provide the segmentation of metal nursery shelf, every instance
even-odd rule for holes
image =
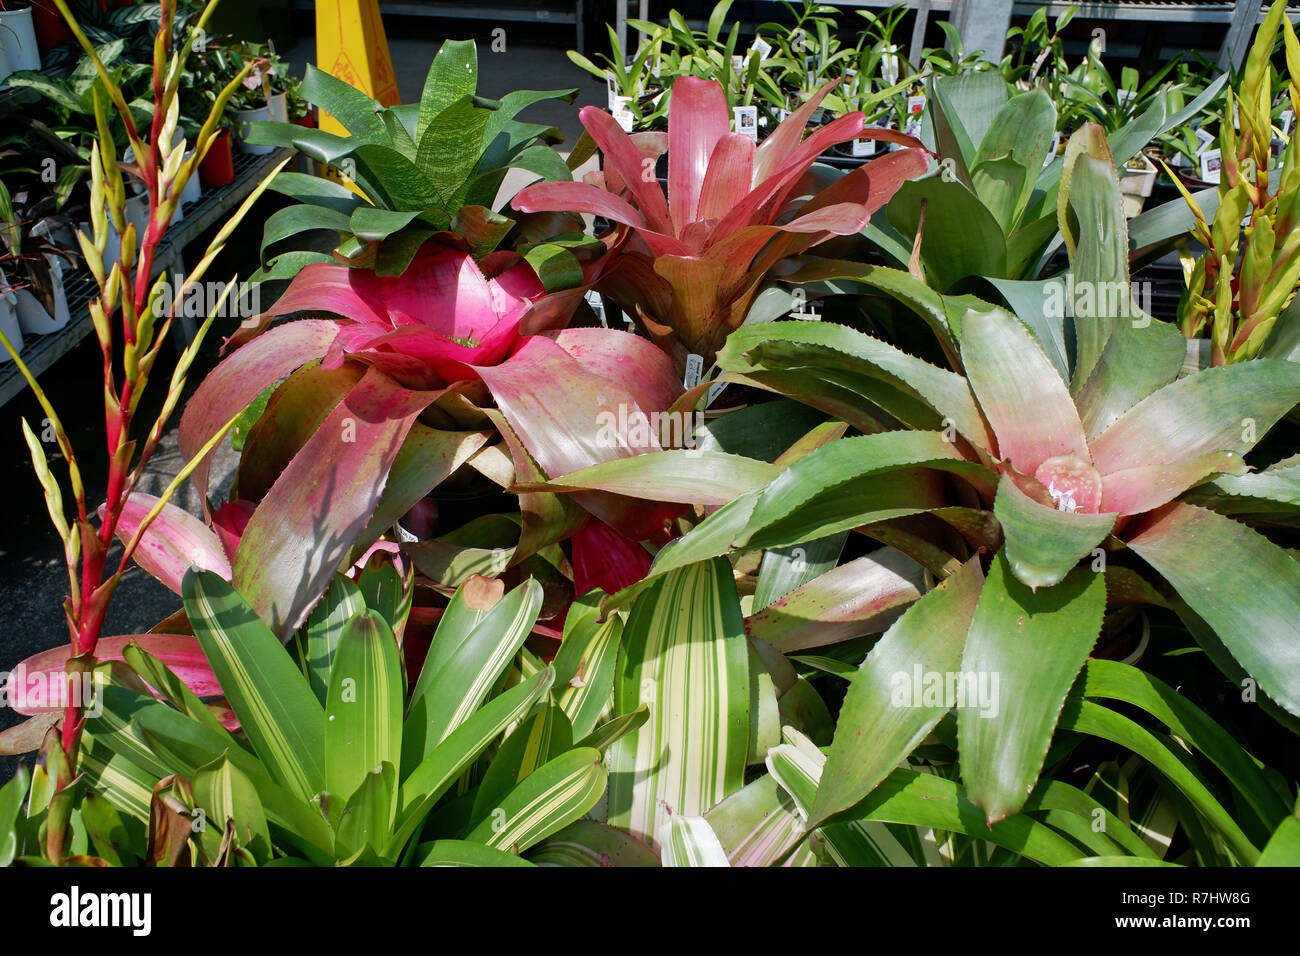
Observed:
[[[577,49],[584,47],[584,17],[586,0],[574,0],[568,3],[546,0],[542,2],[529,2],[525,0],[515,3],[494,0],[484,3],[454,3],[431,0],[379,0],[380,15],[409,16],[455,19],[471,19],[504,22],[528,22],[569,24],[575,27]],[[297,10],[315,10],[315,0],[291,0],[291,8]]]
[[[166,268],[172,275],[184,269],[183,251],[186,246],[244,200],[260,180],[281,160],[293,154],[292,150],[285,148],[266,155],[239,155],[235,157],[235,180],[227,186],[204,192],[200,200],[185,207],[185,218],[170,228],[155,257],[154,268],[155,276]],[[25,339],[20,357],[35,377],[39,376],[94,330],[87,307],[99,290],[89,272],[81,271],[64,280],[71,320],[61,330],[44,335]],[[26,383],[15,365],[11,362],[0,367],[0,406],[26,389]],[[172,328],[178,343],[189,342],[195,333],[194,318],[180,318]]]

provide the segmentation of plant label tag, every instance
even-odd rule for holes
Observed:
[[[1061,134],[1058,129],[1054,134],[1050,149],[1044,159],[1043,166],[1045,168],[1050,165],[1057,155],[1060,147]]]
[[[631,132],[634,126],[635,118],[631,108],[634,97],[618,96],[615,99],[615,104],[611,111],[616,121],[625,132]]]
[[[899,57],[897,56],[898,46],[892,44],[889,48],[889,53],[882,57],[882,73],[887,84],[892,86],[898,83],[899,77]]]
[[[1212,147],[1215,141],[1215,136],[1203,129],[1196,129],[1197,148],[1196,151],[1199,154]]]
[[[1222,162],[1220,149],[1210,149],[1199,153],[1201,178],[1204,182],[1216,184],[1220,183],[1220,173]]]
[[[1131,103],[1135,102],[1137,98],[1137,92],[1125,89],[1116,89],[1117,104],[1123,109]]]
[[[688,390],[698,385],[701,379],[703,368],[703,358],[698,354],[692,353],[687,356],[684,379],[684,387]]]
[[[791,114],[790,110],[784,108],[780,108],[776,111],[778,124],[784,122]]]
[[[733,108],[733,120],[734,132],[739,132],[757,141],[758,128],[757,123],[757,106],[739,106]]]
[[[611,71],[607,71],[605,75],[607,87],[607,100],[609,112],[614,113],[616,109],[616,102],[619,96],[619,88],[616,75]]]
[[[731,58],[731,69],[733,74],[739,74],[744,73],[746,61],[746,56],[742,55],[733,55]]]
[[[1279,119],[1281,131],[1285,136],[1289,137],[1292,133],[1294,125],[1294,110],[1289,108],[1281,111]]]
[[[922,128],[923,116],[926,104],[926,95],[916,95],[907,98],[907,117],[903,131],[908,136],[919,137]]]
[[[706,403],[706,407],[712,404],[719,394],[724,391],[728,383],[721,381],[715,381],[710,387],[707,394]]]
[[[593,290],[586,293],[585,299],[600,322],[603,327],[608,328],[608,319],[604,307],[604,303],[599,294]]]
[[[756,37],[751,47],[752,50],[757,52],[760,60],[765,60],[771,52],[772,46],[760,37]]]
[[[872,139],[856,139],[852,142],[851,155],[856,158],[873,156],[876,153],[878,144],[876,140]]]

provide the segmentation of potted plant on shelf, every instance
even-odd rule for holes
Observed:
[[[18,316],[18,300],[17,293],[10,284],[3,265],[0,265],[0,330],[17,352],[22,353],[22,331]],[[6,350],[0,357],[0,365],[13,361]]]
[[[271,152],[274,147],[258,146],[245,141],[251,123],[262,121],[289,122],[287,94],[290,87],[296,85],[288,74],[286,65],[280,60],[271,43],[262,44],[242,43],[230,49],[229,54],[235,59],[230,68],[236,73],[251,61],[251,68],[230,104],[236,116],[236,147],[240,152],[257,155]]]
[[[0,0],[0,81],[10,72],[21,70],[38,70],[42,67],[33,21],[31,3],[27,0]]]
[[[14,264],[21,283],[16,289],[18,321],[24,333],[38,335],[56,331],[68,323],[69,313],[63,286],[64,262],[72,262],[68,252],[49,238],[50,228],[47,224],[43,236],[23,217],[4,183],[0,181],[0,246]]]

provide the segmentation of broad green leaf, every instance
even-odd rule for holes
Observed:
[[[762,639],[784,654],[835,643],[883,630],[894,621],[907,605],[919,598],[924,584],[922,567],[909,557],[893,549],[881,549],[828,571],[802,585],[746,619],[747,633],[753,638]]]
[[[1215,828],[1240,863],[1253,866],[1260,853],[1206,785],[1175,750],[1179,745],[1172,741],[1163,741],[1130,719],[1093,702],[1071,695],[1061,713],[1060,727],[1100,737],[1136,753],[1167,778],[1181,796],[1188,800],[1209,825]]]
[[[248,850],[259,864],[265,864],[271,857],[271,840],[263,807],[251,780],[244,774],[223,754],[218,760],[197,769],[192,782],[196,806],[203,809],[207,820],[219,835],[225,828],[227,820],[235,821],[235,839],[238,845]]]
[[[897,191],[887,207],[889,223],[910,241],[921,231],[921,256],[927,280],[938,292],[949,292],[964,279],[973,276],[1006,276],[1007,268],[1005,235],[994,215],[968,187],[956,179],[932,178],[907,182]],[[924,226],[920,221],[924,205]]]
[[[25,767],[20,764],[16,773],[0,790],[0,867],[8,867],[19,853],[19,825],[22,818],[22,806],[30,780],[29,775]]]
[[[325,788],[336,800],[348,800],[375,770],[386,763],[396,767],[400,759],[404,689],[398,648],[392,630],[381,615],[373,611],[360,611],[344,625],[334,656],[322,725],[325,748]],[[397,788],[391,787],[391,804],[390,816],[396,812]]]
[[[404,780],[399,791],[400,810],[393,838],[386,852],[392,856],[415,831],[435,804],[470,764],[509,726],[522,718],[551,686],[554,680],[554,671],[547,667],[533,677],[513,687],[485,704],[434,748]]]
[[[729,796],[705,814],[705,818],[723,847],[732,866],[778,866],[807,835],[802,811],[769,773],[761,776]]]
[[[539,768],[504,797],[499,806],[492,809],[487,818],[467,835],[467,840],[518,854],[578,819],[595,805],[606,788],[607,772],[597,751],[584,748],[569,751]]]
[[[516,855],[474,842],[458,840],[439,840],[419,845],[415,857],[416,865],[423,867],[531,867],[536,865]]]
[[[208,708],[168,667],[138,644],[131,642],[123,649],[123,658],[136,672],[139,676],[183,713],[217,733],[224,735],[229,734]]]
[[[574,736],[580,739],[591,733],[604,710],[610,705],[617,657],[623,626],[622,614],[612,613],[599,621],[598,594],[576,599],[571,605],[565,623],[561,644],[553,662],[558,690],[557,701],[572,723]]]
[[[666,867],[725,867],[730,866],[726,852],[707,820],[701,816],[674,815],[667,820],[660,835],[662,865]]]
[[[142,845],[143,833],[133,832],[135,821],[130,818],[124,818],[108,798],[93,792],[87,792],[82,799],[80,808],[83,822],[96,854],[114,866],[138,866],[138,858],[131,848]],[[8,866],[12,858],[6,859],[4,840],[6,814],[3,791],[0,789],[0,866]],[[21,781],[25,783],[28,779],[25,769],[20,767],[20,771],[10,782]]]
[[[618,740],[642,726],[648,720],[649,710],[647,704],[630,713],[617,716],[594,728],[591,733],[577,742],[576,746],[590,748],[603,752]]]
[[[1223,515],[1192,505],[1174,503],[1154,513],[1152,520],[1125,543],[1164,577],[1196,614],[1202,617],[1263,692],[1292,714],[1300,714],[1300,643],[1291,638],[1300,615],[1300,562],[1257,532]]]
[[[973,559],[914,604],[883,636],[868,654],[849,687],[827,762],[829,768],[810,808],[809,821],[814,825],[859,801],[904,760],[954,704],[941,693],[932,701],[927,686],[937,678],[946,688],[949,675],[961,671],[962,652],[983,581],[978,559]]]
[[[1280,823],[1262,852],[1256,865],[1271,867],[1300,867],[1300,817],[1292,815],[1287,817]]]
[[[1300,402],[1300,365],[1285,360],[1260,359],[1205,370],[1170,383],[1128,410],[1091,442],[1093,462],[1102,474],[1154,464],[1166,464],[1224,450],[1244,455],[1278,420]]]
[[[285,239],[307,232],[319,230],[346,234],[351,229],[348,216],[331,208],[317,205],[301,204],[286,207],[270,215],[266,220],[263,231],[262,248],[265,249]]]
[[[1086,568],[1076,568],[1058,585],[1033,591],[1014,577],[1004,551],[993,562],[967,637],[961,664],[962,672],[990,688],[993,699],[960,708],[958,722],[963,781],[971,800],[984,809],[990,824],[1018,811],[1037,781],[1064,699],[1098,638],[1105,606],[1105,577]]]
[[[617,714],[628,714],[648,703],[650,720],[634,733],[619,740],[610,751],[609,821],[652,843],[669,814],[698,816],[742,786],[749,740],[749,651],[730,565],[721,559],[681,568],[653,582],[632,607],[624,632],[623,653],[615,688]]]
[[[768,550],[764,553],[754,594],[753,607],[756,611],[766,608],[776,601],[834,568],[838,562],[849,532],[840,533],[788,548]]]
[[[252,745],[273,779],[305,800],[324,788],[324,713],[303,675],[299,672],[277,638],[229,583],[209,571],[187,572],[182,589],[186,612],[213,670]]]
[[[605,491],[634,498],[711,506],[726,504],[740,495],[763,488],[780,474],[781,468],[765,462],[724,453],[692,449],[661,451],[617,458],[559,477],[539,488],[561,491],[587,489]]]
[[[386,761],[366,774],[354,793],[348,799],[338,827],[336,854],[342,857],[368,849],[377,853],[389,841],[397,792],[394,765]]]
[[[465,96],[448,106],[431,119],[421,134],[416,165],[434,190],[436,204],[450,205],[452,198],[468,179],[477,163],[483,147],[483,138],[489,112],[474,105],[472,97]]]
[[[1133,406],[1177,378],[1186,354],[1186,341],[1173,324],[1153,320],[1148,316],[1139,316],[1134,312],[1130,321],[1117,321],[1094,371],[1077,395],[1076,402],[1086,434],[1090,440],[1103,432]]]
[[[1000,478],[994,512],[1005,534],[1005,555],[1011,569],[1020,581],[1032,588],[1049,587],[1058,583],[1111,532],[1118,514],[1069,513],[1048,507],[1034,500],[1018,488],[1013,480],[1005,475]]]
[[[511,732],[499,746],[477,788],[471,819],[477,822],[485,819],[506,795],[543,764],[574,748],[574,733],[564,713],[554,703],[539,709]]]
[[[467,96],[472,96],[477,88],[478,75],[476,46],[473,40],[447,40],[440,47],[430,65],[421,95],[415,139],[421,141],[427,128],[436,117],[455,102]]]
[[[531,578],[492,607],[478,620],[479,611],[467,606],[465,585],[460,590],[442,618],[409,705],[402,738],[402,767],[414,767],[474,713],[526,640],[541,608],[542,587]]]
[[[301,85],[300,93],[306,100],[332,116],[356,139],[389,144],[391,140],[383,122],[377,114],[377,103],[369,95],[309,63]]]
[[[315,696],[324,705],[334,658],[344,626],[357,614],[365,610],[365,604],[359,589],[351,579],[341,574],[336,574],[324,596],[313,609],[304,628],[298,632],[297,640],[306,642],[304,658],[307,677]]]

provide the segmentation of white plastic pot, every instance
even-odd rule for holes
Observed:
[[[202,189],[196,167],[181,193],[181,199],[172,222],[179,221],[183,215],[183,209],[186,204],[198,202],[202,197]],[[192,150],[185,154],[186,163],[194,158],[194,151]]]
[[[248,133],[251,123],[259,121],[265,121],[274,119],[270,105],[254,109],[237,111],[235,146],[236,150],[241,153],[255,155],[264,155],[273,152],[275,147],[267,145],[250,145],[243,140]]]
[[[18,290],[18,320],[23,333],[29,335],[44,335],[60,330],[69,323],[70,315],[62,280],[63,268],[63,261],[57,257],[46,257],[50,264],[51,282],[54,299],[54,314],[49,313],[38,298],[26,289]]]
[[[13,67],[11,66],[7,49],[4,43],[0,40],[0,82],[4,82],[13,71]]]
[[[22,353],[22,330],[18,318],[18,296],[10,287],[4,274],[0,271],[0,329],[16,351]],[[0,365],[13,362],[7,348],[0,347]]]
[[[1141,212],[1146,200],[1152,193],[1157,173],[1157,168],[1144,153],[1138,153],[1135,159],[1140,159],[1143,165],[1142,169],[1132,169],[1125,165],[1119,184],[1126,216],[1132,218]]]
[[[0,63],[0,77],[7,76],[9,72],[24,70],[38,71],[41,67],[41,60],[33,24],[31,7],[21,9],[0,11],[0,49],[7,64],[7,70]]]

